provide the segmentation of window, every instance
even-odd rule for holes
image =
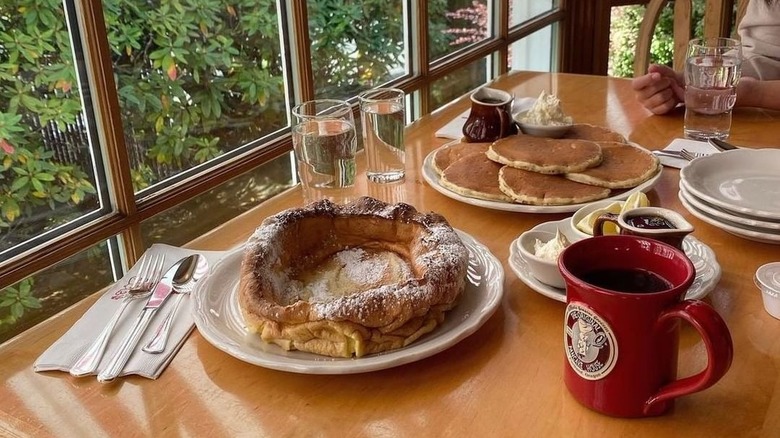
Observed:
[[[431,91],[430,100],[432,105],[431,109],[435,110],[448,102],[472,90],[485,83],[489,79],[488,70],[488,63],[489,59],[483,58],[467,65],[442,77],[431,84]]]
[[[510,0],[509,26],[512,27],[525,22],[535,17],[554,10],[558,7],[559,1],[557,0]]]
[[[433,61],[491,37],[492,28],[491,21],[493,3],[485,0],[448,0],[446,1],[431,1],[428,7],[429,24],[428,28],[429,48],[429,60]]]
[[[316,98],[333,98],[345,100],[356,96],[363,91],[407,75],[410,70],[407,63],[409,19],[403,0],[350,2],[328,2],[308,0],[308,25],[311,42],[311,61],[313,70],[319,73],[313,76]]]
[[[557,71],[557,23],[539,30],[517,41],[510,45],[508,59],[510,70],[556,71]]]
[[[193,0],[185,3],[124,1],[84,2],[73,0],[31,3],[27,0],[9,0],[0,4],[0,195],[0,342],[109,284],[151,244],[158,242],[180,245],[295,184],[290,135],[290,109],[295,103],[316,98],[353,99],[360,91],[383,84],[403,88],[412,100],[409,117],[413,120],[488,81],[510,65],[505,54],[512,44],[512,59],[528,59],[524,38],[551,54],[555,52],[557,26],[526,29],[523,18],[502,20],[515,23],[511,29],[500,29],[503,2],[484,0],[391,0],[278,2],[274,0]],[[530,14],[557,7],[557,3],[533,2]],[[555,68],[555,58],[546,55],[538,68]]]

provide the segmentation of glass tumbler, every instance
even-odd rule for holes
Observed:
[[[347,102],[339,100],[322,99],[304,102],[293,108],[292,112],[295,118],[292,134],[294,152],[297,162],[298,175],[308,199],[315,200],[323,197],[334,198],[334,191],[354,186],[356,171],[355,156],[357,148],[355,125],[352,109]]]
[[[700,38],[689,41],[684,73],[685,81],[685,110],[684,133],[685,137],[700,140],[712,138],[724,139],[729,136],[732,116],[732,112],[736,99],[736,88],[741,73],[742,49],[739,40],[727,38]]]
[[[403,180],[405,176],[405,155],[404,132],[405,123],[404,104],[405,95],[403,90],[392,88],[377,88],[361,93],[359,97],[362,123],[362,130],[365,152],[367,159],[367,177],[370,181],[378,183],[389,183]]]

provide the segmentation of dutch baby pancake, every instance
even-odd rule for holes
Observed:
[[[258,334],[263,340],[289,350],[298,350],[335,357],[359,357],[408,345],[443,322],[446,312],[455,306],[465,287],[468,252],[455,231],[442,216],[434,213],[422,213],[406,203],[388,204],[373,198],[364,197],[343,206],[324,199],[300,208],[290,209],[265,219],[245,245],[239,284],[239,303],[248,331]]]

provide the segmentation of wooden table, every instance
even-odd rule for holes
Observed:
[[[635,420],[612,418],[586,409],[570,396],[563,383],[562,317],[565,305],[536,293],[517,278],[507,263],[510,242],[526,229],[546,221],[562,219],[568,214],[526,214],[490,210],[459,203],[432,190],[422,178],[419,169],[426,154],[447,141],[433,137],[436,130],[469,107],[464,97],[439,112],[418,121],[408,128],[407,147],[408,176],[404,184],[392,186],[357,186],[360,191],[389,201],[404,201],[426,211],[436,211],[489,247],[505,268],[504,297],[499,309],[475,334],[435,356],[395,368],[355,375],[305,375],[270,370],[240,361],[214,347],[195,331],[157,382],[134,376],[106,386],[91,378],[76,379],[62,372],[34,373],[31,367],[37,356],[71,326],[96,298],[90,298],[0,347],[2,385],[0,392],[0,435],[41,436],[340,436],[571,436],[780,436],[780,322],[765,312],[752,275],[761,264],[780,259],[779,247],[738,238],[691,216],[677,200],[679,171],[668,167],[650,195],[651,203],[678,210],[696,226],[695,236],[714,250],[724,272],[718,285],[706,298],[725,319],[733,335],[735,354],[733,365],[723,380],[710,389],[678,400],[675,411],[662,417]],[[682,134],[682,111],[669,116],[652,116],[636,103],[628,81],[603,77],[524,72],[509,74],[492,84],[521,96],[535,97],[544,89],[557,94],[577,121],[610,127],[649,149],[658,149]],[[265,216],[302,203],[301,189],[293,189],[190,243],[192,248],[220,250],[242,243]],[[757,110],[735,110],[732,141],[760,147],[778,145],[780,114]],[[704,346],[692,328],[684,326],[681,340],[680,375],[698,372],[705,360]]]

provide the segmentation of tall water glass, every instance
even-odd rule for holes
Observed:
[[[328,198],[335,201],[341,201],[343,197],[340,190],[354,186],[356,171],[355,156],[357,148],[357,141],[353,113],[349,103],[339,100],[323,99],[304,102],[293,108],[292,112],[296,120],[292,130],[293,146],[298,168],[298,175],[303,187],[306,198],[311,201],[322,198]]]
[[[393,88],[377,88],[365,92],[359,95],[362,123],[362,129],[365,151],[367,159],[367,176],[370,181],[381,183],[395,182],[403,179],[405,175],[405,155],[404,132],[405,123],[404,108],[404,101],[405,95],[402,90]]]
[[[684,135],[689,138],[704,140],[711,138],[725,139],[729,136],[732,116],[732,109],[736,100],[736,87],[740,77],[742,56],[742,50],[740,42],[734,39],[713,37],[694,39],[689,42],[684,74],[685,78],[685,108]]]

